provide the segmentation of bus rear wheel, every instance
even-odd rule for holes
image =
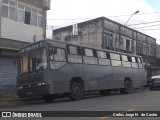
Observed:
[[[71,84],[70,91],[70,96],[71,100],[77,101],[78,100],[82,99],[83,95],[83,88],[82,84],[81,84],[78,82],[74,82]]]
[[[42,97],[45,102],[53,102],[54,100],[54,96],[52,95],[46,95],[42,96]]]
[[[124,86],[125,88],[120,89],[121,94],[127,94],[131,93],[132,89],[132,82],[130,80],[126,80],[124,84]]]

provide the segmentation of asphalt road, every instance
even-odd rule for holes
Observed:
[[[129,94],[119,94],[104,96],[100,96],[98,95],[86,97],[83,99],[79,101],[71,101],[67,98],[63,99],[57,99],[55,102],[51,103],[46,103],[42,100],[38,101],[30,102],[19,105],[12,106],[5,108],[1,108],[0,111],[120,111],[120,113],[127,113],[130,111],[136,112],[137,111],[160,111],[160,90],[150,91],[147,89],[144,90],[139,90],[136,92]],[[160,118],[160,117],[111,117],[109,114],[108,116],[98,117],[59,117],[37,118],[37,119],[42,120],[46,120],[44,119],[51,120],[100,120],[131,120],[135,119],[146,120],[159,120]],[[22,118],[16,118],[16,120],[20,119]],[[25,118],[26,120],[31,118]],[[31,119],[36,119],[35,117]]]

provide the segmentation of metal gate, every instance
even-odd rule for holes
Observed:
[[[16,84],[17,68],[17,58],[11,58],[7,57],[9,58],[5,57],[0,57],[0,91],[2,92],[15,89],[16,88]]]

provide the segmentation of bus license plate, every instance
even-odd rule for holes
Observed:
[[[27,95],[33,95],[33,92],[27,92]]]

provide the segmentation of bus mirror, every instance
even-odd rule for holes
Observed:
[[[53,55],[53,52],[54,48],[49,48],[49,54],[52,55]]]
[[[57,54],[57,48],[51,48],[50,47],[49,52],[50,55]]]
[[[57,54],[57,48],[53,48],[53,54]]]

